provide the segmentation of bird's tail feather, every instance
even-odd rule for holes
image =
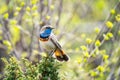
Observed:
[[[57,60],[62,61],[68,61],[69,59],[69,57],[62,51],[64,50],[56,49],[55,54],[55,55],[57,59]]]

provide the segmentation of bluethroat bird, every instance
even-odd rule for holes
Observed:
[[[54,54],[58,61],[68,61],[69,59],[69,58],[64,52],[61,46],[58,42],[57,38],[55,36],[52,31],[54,28],[53,27],[49,25],[46,25],[42,27],[40,33],[39,38],[41,46],[42,44],[43,49],[44,49],[49,53],[54,53]]]

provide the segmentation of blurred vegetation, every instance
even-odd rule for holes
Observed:
[[[1,77],[5,80],[50,80],[48,79],[53,80],[58,80],[60,79],[58,73],[58,69],[60,65],[61,64],[56,63],[56,62],[53,57],[45,58],[43,58],[43,60],[35,65],[34,65],[29,61],[26,59],[21,59],[21,61],[19,61],[14,57],[12,57],[8,60],[7,60],[4,58],[1,59],[4,61],[4,62],[6,66],[5,67],[4,77]]]
[[[0,58],[3,60],[0,60],[0,69],[1,79],[8,80],[34,80],[32,79],[39,80],[120,80],[120,51],[120,0],[0,0]],[[58,39],[61,45],[65,51],[70,57],[70,62],[64,62],[60,63],[56,61],[56,59],[50,57],[46,58],[44,53],[42,47],[39,42],[39,33],[42,26],[48,24],[49,24],[56,28],[54,32]]]

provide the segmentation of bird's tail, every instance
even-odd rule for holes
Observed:
[[[62,61],[68,61],[69,59],[69,57],[65,54],[63,50],[57,49],[56,48],[55,55],[57,59],[57,60]]]

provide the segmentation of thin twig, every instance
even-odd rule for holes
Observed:
[[[100,32],[96,37],[94,41],[90,46],[90,52],[95,48],[94,43],[95,45],[96,40],[98,40],[102,41],[103,39],[103,34],[108,32],[109,30],[106,26],[106,24],[105,26],[106,21],[111,21],[113,24],[115,21],[115,19],[110,13],[108,17],[103,24]],[[114,9],[115,9],[116,13],[119,13],[120,12],[119,7],[120,9],[120,2],[119,2]]]
[[[56,28],[60,27],[59,26],[59,23],[61,19],[61,16],[63,4],[63,0],[60,0],[60,2],[58,12],[58,18],[56,24]]]
[[[14,45],[13,44],[11,39],[11,35],[10,31],[8,27],[8,22],[9,24],[8,20],[3,20],[3,24],[4,34],[3,35],[5,40],[8,40],[10,42],[13,49],[14,50],[10,53],[13,55],[18,59],[20,58],[17,56],[17,52]]]
[[[28,58],[29,60],[32,54],[34,41],[34,36],[35,28],[35,24],[33,20],[33,16],[32,19],[33,27],[32,31],[30,40],[31,40],[29,47],[29,51]]]

